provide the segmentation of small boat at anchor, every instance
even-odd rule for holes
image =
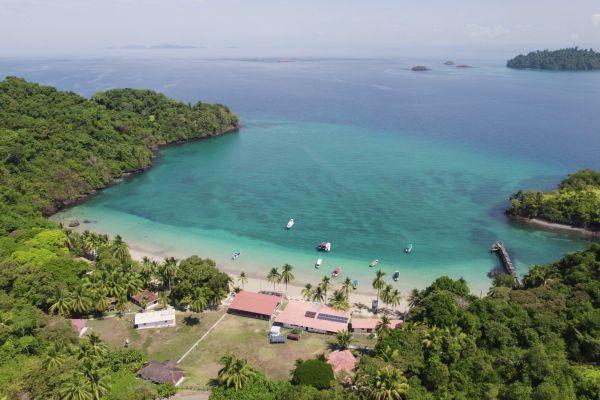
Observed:
[[[234,260],[238,258],[241,254],[240,252],[235,252],[232,257],[231,259]]]
[[[320,267],[322,263],[322,259],[321,258],[317,259],[317,260],[315,264],[315,268],[318,268],[316,269],[320,268]]]
[[[326,252],[330,252],[331,250],[331,243],[329,242],[322,242],[317,246],[317,250]]]
[[[358,280],[354,280],[353,279],[352,284],[353,289],[357,289],[358,285],[359,287],[359,282]]]
[[[294,226],[295,222],[293,218],[291,218],[288,222],[286,226],[286,229],[290,229]]]
[[[409,244],[405,247],[404,252],[408,254],[410,254],[411,253],[413,249],[413,245],[411,244]]]
[[[392,276],[393,280],[397,282],[398,281],[400,276],[400,273],[397,269]]]
[[[374,259],[369,265],[369,267],[374,267],[379,263],[379,259]]]
[[[337,277],[341,273],[342,269],[340,266],[336,266],[331,275],[333,276],[331,277]]]

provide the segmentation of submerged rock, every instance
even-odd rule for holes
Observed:
[[[419,72],[424,71],[430,71],[431,69],[425,66],[415,66],[410,69],[413,71]]]

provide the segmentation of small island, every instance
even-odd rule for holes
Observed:
[[[455,63],[456,62],[449,60],[445,62],[444,61],[444,65],[451,66],[455,65]]]
[[[585,169],[572,174],[562,181],[556,190],[551,192],[527,191],[519,191],[511,196],[511,207],[506,211],[507,215],[519,218],[523,218],[536,223],[553,227],[561,227],[555,224],[565,225],[564,228],[576,228],[597,234],[600,229],[600,173],[589,169]]]
[[[507,61],[507,67],[515,69],[530,69],[545,70],[568,71],[575,71],[600,70],[600,53],[590,49],[581,49],[575,47],[556,50],[552,51],[548,50],[530,52],[526,55],[519,55]]]
[[[420,66],[415,66],[411,68],[411,71],[420,72],[426,71],[430,71],[431,69],[425,66],[424,66],[418,65]]]

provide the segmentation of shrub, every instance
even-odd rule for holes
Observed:
[[[296,385],[303,384],[312,386],[318,389],[325,389],[331,387],[331,382],[334,378],[332,367],[327,363],[321,360],[313,359],[299,363],[293,373],[292,383]]]

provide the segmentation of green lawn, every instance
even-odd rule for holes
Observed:
[[[207,311],[200,314],[192,313],[177,313],[177,323],[175,327],[137,330],[133,328],[134,315],[127,315],[121,318],[115,317],[89,321],[88,326],[92,331],[99,335],[101,339],[113,347],[122,348],[124,344],[125,339],[129,339],[131,347],[141,348],[147,352],[151,359],[161,361],[168,360],[178,360],[193,343],[201,337],[224,313],[226,309],[221,309],[217,311]]]
[[[230,352],[239,357],[245,357],[253,367],[276,379],[289,379],[289,374],[293,367],[296,359],[308,359],[329,351],[329,343],[333,340],[332,336],[304,332],[299,342],[289,341],[284,344],[270,344],[268,336],[269,325],[267,321],[233,315],[227,315],[222,321],[187,357],[181,365],[187,372],[186,385],[195,385],[204,386],[212,379],[216,378],[219,367],[218,360],[224,354]]]

